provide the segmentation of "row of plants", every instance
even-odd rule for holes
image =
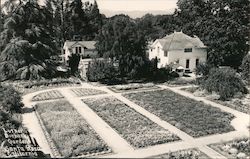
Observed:
[[[36,95],[32,98],[32,101],[37,101],[50,100],[64,98],[64,97],[60,92],[56,90],[51,90],[53,91],[49,91],[41,93],[40,93]]]
[[[144,92],[124,94],[125,97],[139,105],[164,120],[168,122],[181,130],[194,137],[198,137],[208,135],[233,131],[234,129],[230,124],[231,120],[235,117],[232,114],[221,111],[219,108],[216,108],[199,101],[196,101],[187,97],[182,96],[173,92],[169,90],[158,90],[156,91]]]
[[[97,95],[102,94],[106,94],[106,92],[96,89],[86,88],[74,88],[76,89],[71,89],[71,90],[76,96],[81,97],[86,96]]]
[[[234,95],[234,97],[225,101],[220,100],[220,96],[216,93],[214,92],[210,93],[207,91],[203,89],[196,86],[194,87],[189,87],[180,89],[191,93],[196,96],[200,97],[204,97],[207,99],[222,105],[226,106],[244,113],[250,113],[250,106],[249,108],[250,101],[250,97],[249,95],[245,95],[241,93],[238,93]]]
[[[155,86],[155,84],[151,83],[145,83],[147,84],[141,83],[130,83],[132,84],[116,85],[110,87],[108,87],[112,90],[116,92],[124,92],[132,90],[141,90],[154,89],[159,87]]]
[[[156,156],[152,156],[152,158],[158,158],[173,159],[208,159],[209,157],[205,154],[197,149],[186,149],[188,150],[184,150],[173,152],[171,152],[164,154]]]
[[[240,138],[242,139],[238,139],[228,142],[220,143],[218,144],[208,145],[215,150],[228,158],[246,159],[249,159],[250,153],[250,139],[248,138]]]
[[[136,148],[151,146],[155,145],[175,141],[180,139],[175,135],[159,126],[137,112],[122,102],[113,97],[107,97],[103,98],[93,99],[95,98],[87,99],[83,99],[84,104],[85,103],[92,109],[105,121],[120,134],[133,146]]]
[[[60,78],[56,78],[52,79],[37,80],[21,81],[6,81],[2,83],[6,86],[10,86],[14,87],[17,91],[23,94],[26,94],[42,90],[52,88],[62,87],[71,86],[80,86],[80,81],[76,78],[66,78],[68,79]]]
[[[62,100],[62,101],[42,103],[36,104],[36,110],[40,117],[43,123],[55,144],[58,150],[63,157],[74,157],[103,152],[110,152],[109,148],[95,132],[86,122],[76,110],[66,101]]]

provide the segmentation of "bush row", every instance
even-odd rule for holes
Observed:
[[[109,60],[95,60],[90,63],[86,74],[89,81],[95,82],[99,82],[107,84],[119,84],[126,83],[128,79],[129,80],[135,80],[142,79],[146,81],[152,81],[163,82],[170,79],[175,78],[180,76],[176,72],[172,72],[170,68],[163,68],[159,69],[158,70],[156,61],[153,59],[152,61],[148,61],[144,63],[141,67],[135,68],[128,74],[123,74],[118,65],[118,64]]]

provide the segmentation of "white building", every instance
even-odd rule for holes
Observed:
[[[64,44],[63,51],[64,49],[63,60],[65,62],[67,62],[71,54],[80,54],[81,58],[82,59],[89,58],[97,56],[97,52],[98,53],[95,46],[96,42],[97,41],[66,41]]]
[[[150,60],[156,57],[158,58],[158,68],[162,68],[172,64],[182,66],[185,70],[194,71],[197,65],[198,64],[202,62],[206,62],[207,56],[207,48],[203,43],[197,36],[191,37],[187,35],[182,32],[175,32],[171,34],[164,37],[165,38],[155,40],[151,47],[149,51],[149,58]]]

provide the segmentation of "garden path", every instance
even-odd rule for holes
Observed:
[[[212,106],[217,107],[224,111],[234,114],[236,117],[232,122],[232,124],[236,130],[232,132],[207,136],[198,138],[194,138],[163,120],[122,96],[122,93],[116,93],[112,91],[105,86],[94,86],[87,83],[82,83],[81,87],[75,87],[55,88],[49,90],[59,90],[65,97],[87,121],[103,139],[113,150],[115,154],[104,155],[99,157],[104,157],[121,158],[119,157],[128,158],[130,157],[135,158],[141,158],[153,156],[166,153],[170,151],[175,151],[193,148],[197,148],[212,158],[225,158],[225,157],[208,147],[209,144],[218,143],[222,141],[229,141],[239,137],[244,137],[249,136],[249,132],[247,129],[249,119],[249,115],[245,114],[224,106],[207,100],[201,97],[196,97],[189,93],[180,90],[181,87],[176,88],[163,85],[158,85],[162,89],[169,89],[184,96],[200,101],[202,101]],[[94,98],[103,97],[105,96],[113,96],[120,100],[126,104],[162,127],[174,133],[180,137],[182,141],[173,142],[149,147],[135,150],[114,130],[105,122],[93,111],[85,104],[80,99],[87,98]],[[40,127],[34,112],[30,114],[25,113],[23,114],[25,126],[31,131],[31,135],[37,139],[39,144],[44,152],[52,154]],[[77,97],[72,94],[70,88],[91,88],[105,91],[108,94],[98,95],[93,95],[85,97]],[[32,108],[32,104],[31,100],[33,96],[39,93],[49,91],[47,90],[37,92],[33,93],[23,96],[23,100],[25,107]],[[132,91],[135,92],[141,92],[139,91]]]
[[[47,141],[43,133],[43,132],[42,128],[41,128],[38,120],[34,111],[33,110],[33,104],[34,104],[31,100],[34,95],[38,93],[31,93],[33,94],[28,94],[24,96],[22,101],[24,105],[22,116],[23,123],[24,127],[28,128],[30,135],[36,139],[38,143],[41,148],[41,152],[42,151],[46,154],[51,154],[51,157],[55,157],[57,156],[53,156],[53,154]]]

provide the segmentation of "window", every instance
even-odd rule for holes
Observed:
[[[199,59],[196,59],[196,65],[197,67],[199,63]]]
[[[82,48],[80,47],[75,47],[75,52],[76,54],[81,53],[82,53]]]
[[[164,51],[164,56],[167,57],[168,55],[168,51]]]
[[[75,47],[75,52],[77,55],[78,51],[78,47]]]
[[[159,57],[160,48],[158,47],[157,47],[157,52]]]
[[[79,47],[79,53],[82,53],[82,49],[83,48]]]
[[[63,49],[63,54],[65,54],[65,49]]]
[[[186,68],[190,68],[189,67],[190,60],[188,58],[186,61]]]
[[[184,52],[192,52],[192,48],[186,48],[185,47]]]

